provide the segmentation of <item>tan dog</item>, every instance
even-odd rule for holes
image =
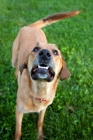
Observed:
[[[70,75],[70,74],[69,70],[68,70],[60,52],[56,46],[55,44],[48,44],[47,41],[46,37],[44,33],[40,28],[41,28],[47,25],[62,19],[70,17],[77,15],[81,11],[73,11],[75,12],[60,13],[47,17],[32,24],[28,26],[21,28],[13,44],[12,57],[12,66],[16,68],[16,75],[18,79],[17,103],[16,108],[16,123],[15,140],[20,140],[21,136],[21,127],[23,115],[23,113],[35,112],[39,112],[38,129],[38,138],[39,140],[43,140],[43,129],[42,131],[44,116],[47,107],[52,103],[55,96],[57,86],[59,77],[62,81],[63,80],[67,79]]]

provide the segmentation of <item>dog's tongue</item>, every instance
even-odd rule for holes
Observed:
[[[38,67],[33,70],[35,73],[38,69]]]

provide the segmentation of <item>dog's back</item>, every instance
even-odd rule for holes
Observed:
[[[15,40],[13,44],[12,60],[12,66],[15,67],[19,67],[23,63],[25,59],[32,50],[34,47],[35,45],[36,47],[36,41],[37,43],[40,42],[47,43],[47,40],[45,35],[43,31],[42,30],[35,27],[34,27],[24,26],[26,27],[22,27],[19,32],[18,35]]]

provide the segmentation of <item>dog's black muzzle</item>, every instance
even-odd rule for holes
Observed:
[[[46,49],[42,49],[38,54],[36,58],[35,57],[34,65],[31,71],[31,76],[33,80],[45,80],[49,82],[52,81],[55,75],[55,73],[53,69],[54,69],[54,64],[51,53],[50,51]]]

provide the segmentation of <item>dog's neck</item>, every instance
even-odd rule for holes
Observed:
[[[48,83],[44,81],[39,81],[41,80],[35,81],[33,79],[32,85],[32,89],[34,94],[37,95],[41,96],[45,94],[47,94],[47,89]]]
[[[43,81],[37,80],[39,81],[35,81],[31,82],[32,93],[31,93],[34,97],[47,98],[45,99],[50,98],[52,98],[50,97],[55,95],[55,90],[56,92],[55,88],[57,87],[57,83],[56,81],[49,82]],[[54,88],[52,85],[55,85],[52,83],[55,82],[56,83]]]

